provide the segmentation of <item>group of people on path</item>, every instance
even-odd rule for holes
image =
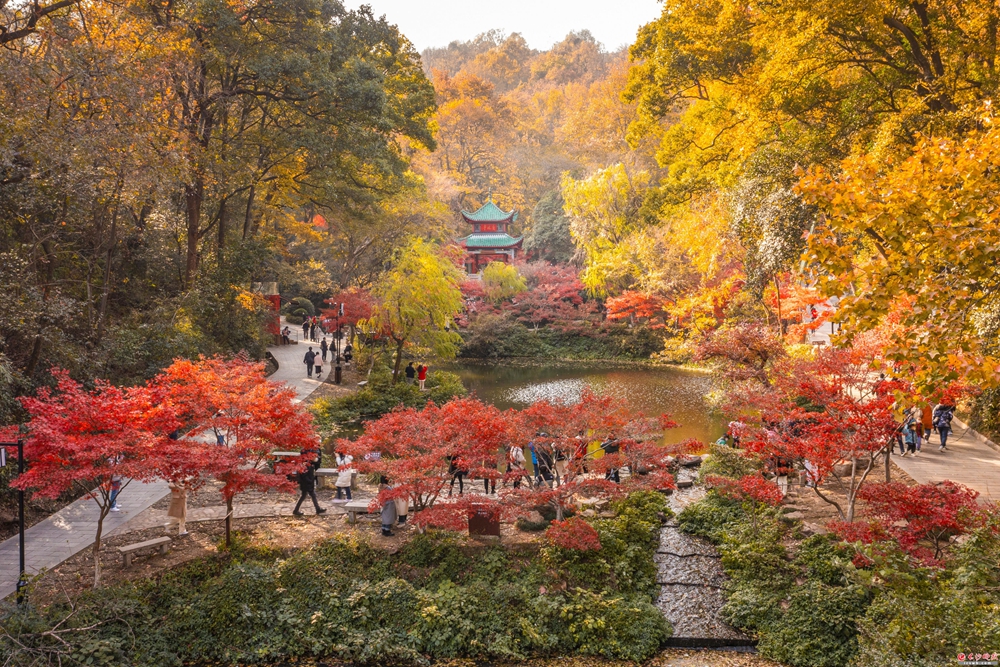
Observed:
[[[917,456],[921,449],[921,442],[929,445],[932,432],[936,431],[939,435],[940,441],[938,451],[947,451],[948,438],[952,430],[952,421],[954,417],[955,405],[939,404],[932,409],[929,405],[912,407],[905,412],[896,438],[900,456]]]
[[[425,384],[429,367],[423,364],[420,364],[414,369],[414,362],[409,362],[404,371],[405,378],[408,384],[414,384],[415,380],[418,384],[420,390],[425,390]]]
[[[592,456],[588,451],[588,441],[581,435],[577,436],[575,445],[571,447],[572,451],[567,451],[560,447],[551,446],[543,441],[549,436],[543,432],[538,432],[535,440],[530,441],[527,446],[533,468],[528,471],[524,445],[515,444],[507,448],[505,476],[512,476],[512,488],[520,488],[523,480],[537,488],[544,485],[553,488],[567,482],[574,471],[587,472],[587,458]],[[456,480],[459,487],[459,496],[464,494],[464,479],[470,473],[461,466],[457,456],[450,456],[449,461],[449,471],[450,479],[448,497],[452,496]],[[619,440],[612,436],[604,440],[594,453],[601,452],[605,455],[618,454],[621,449]],[[496,494],[496,476],[484,476],[482,480],[486,495]],[[605,479],[620,484],[620,468],[612,467],[605,472]],[[489,462],[483,461],[480,467],[491,468]],[[504,479],[501,486],[507,486]]]
[[[322,365],[327,359],[327,355],[332,351],[331,347],[324,338],[320,346],[320,352],[314,351],[312,346],[310,346],[304,356],[303,362],[306,366],[307,377],[312,377],[315,372],[317,379],[321,377],[323,370]],[[344,349],[343,358],[349,368],[353,355],[353,348],[349,342]]]
[[[300,510],[302,504],[308,498],[312,500],[316,514],[324,514],[327,510],[319,505],[316,493],[316,472],[321,468],[322,454],[316,450],[305,470],[296,474],[296,478],[300,491],[300,496],[293,512],[294,515],[299,516],[303,514]],[[337,469],[337,477],[335,482],[336,492],[335,503],[352,501],[352,487],[356,471],[351,467],[353,456],[337,451],[335,458]]]
[[[326,333],[320,318],[316,316],[305,317],[302,325],[303,333],[303,339],[314,341],[316,340],[317,331],[323,334]]]

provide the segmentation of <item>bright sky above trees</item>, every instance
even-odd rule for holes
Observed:
[[[634,43],[639,26],[655,20],[663,10],[658,0],[630,0],[612,5],[600,0],[508,0],[501,2],[478,0],[424,0],[420,2],[409,0],[345,0],[345,5],[352,9],[368,3],[377,17],[384,14],[389,22],[397,25],[419,50],[431,47],[442,47],[454,40],[467,40],[490,29],[499,28],[508,33],[519,32],[533,49],[547,49],[565,37],[568,32],[589,29],[610,51]]]

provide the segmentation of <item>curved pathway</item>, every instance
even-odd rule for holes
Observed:
[[[953,421],[954,431],[949,437],[947,451],[939,451],[940,440],[937,434],[933,434],[930,443],[924,443],[918,456],[900,456],[896,447],[892,461],[918,483],[931,483],[948,480],[967,486],[980,492],[980,502],[1000,501],[1000,447],[971,428],[956,417]]]
[[[97,527],[97,506],[90,500],[81,498],[25,531],[26,557],[26,569],[30,576],[57,565],[92,545]],[[109,514],[104,523],[104,535],[127,532],[135,525],[143,524],[147,519],[139,516],[170,492],[165,481],[157,481],[148,484],[130,483],[121,493],[122,512]],[[269,351],[278,363],[278,370],[270,376],[271,380],[285,383],[296,390],[300,402],[321,385],[320,381],[306,378],[303,357],[308,347],[300,343],[295,345],[269,347]],[[15,536],[0,543],[0,600],[15,592],[19,571],[19,538]],[[292,327],[293,340],[301,339],[302,329]],[[280,513],[277,508],[267,508],[268,515]]]

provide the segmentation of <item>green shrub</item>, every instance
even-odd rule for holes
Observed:
[[[467,330],[463,334],[463,342],[459,353],[459,357],[472,358],[498,358],[546,356],[542,340],[537,334],[530,331],[522,324],[505,315],[484,315],[475,319]]]
[[[317,314],[315,306],[310,300],[302,296],[298,296],[290,300],[283,305],[281,310],[283,314],[296,316],[301,319],[305,317],[311,317]]]
[[[945,562],[944,568],[915,566],[903,552],[880,548],[881,554],[869,554],[874,560],[872,583],[875,590],[875,598],[861,621],[858,654],[854,662],[855,667],[871,667],[886,665],[893,667],[928,667],[953,663],[958,652],[993,653],[1000,644],[1000,555],[1000,514],[993,513],[983,526],[970,534],[967,541],[952,548],[951,558]]]
[[[367,385],[355,392],[336,398],[322,398],[314,402],[311,408],[321,427],[331,431],[334,426],[375,419],[401,406],[421,408],[430,402],[441,405],[456,397],[464,396],[467,392],[458,375],[443,371],[429,371],[425,385],[426,391],[420,391],[418,387],[402,379],[393,385],[390,376],[384,373],[373,374]]]
[[[786,549],[787,529],[777,509],[756,503],[727,500],[710,491],[704,499],[686,508],[679,516],[681,530],[708,538],[717,544],[723,569],[728,578],[723,614],[728,621],[758,638],[758,649],[762,655],[795,667],[846,667],[858,650],[857,623],[864,615],[871,599],[869,590],[858,583],[850,552],[846,546],[824,536],[814,536],[795,545],[795,557],[791,557]]]
[[[467,657],[485,661],[520,660],[533,655],[579,654],[637,661],[653,656],[671,631],[661,612],[653,606],[647,585],[627,573],[630,567],[644,573],[652,566],[654,534],[665,505],[658,494],[638,494],[615,505],[620,516],[601,522],[605,537],[621,543],[600,551],[606,576],[592,578],[583,586],[562,587],[558,584],[569,577],[531,550],[510,551],[498,545],[479,547],[460,542],[454,534],[435,532],[419,535],[393,555],[359,539],[337,538],[293,554],[255,547],[241,538],[230,552],[185,566],[156,580],[112,586],[85,594],[77,600],[74,614],[62,625],[72,657],[61,662],[68,667],[91,665],[273,664],[309,658],[329,658],[361,664],[425,664],[428,659]],[[55,605],[45,609],[0,607],[0,654],[13,656],[12,667],[54,664],[67,646],[47,632],[71,611]]]
[[[808,667],[841,667],[849,664],[857,650],[857,622],[864,614],[870,600],[869,592],[861,585],[841,586],[830,586],[818,581],[808,580],[803,584],[796,586],[788,597],[787,607],[780,618],[760,628],[759,653],[784,664]]]
[[[737,479],[760,471],[763,467],[763,463],[757,458],[744,455],[743,451],[726,446],[712,444],[710,448],[710,455],[699,469],[699,480],[703,482],[707,475],[717,475]]]
[[[740,502],[736,500],[725,498],[715,493],[710,492],[705,498],[684,508],[678,516],[679,529],[683,532],[708,538],[717,541],[721,540],[724,530],[739,521],[743,516],[744,510]]]

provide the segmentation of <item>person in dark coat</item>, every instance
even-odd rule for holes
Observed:
[[[307,377],[312,377],[312,375],[314,364],[317,355],[310,346],[304,357],[304,362],[307,368]]]
[[[320,345],[321,357],[324,362],[327,360],[327,354],[329,350],[329,346],[325,337],[324,337]]]
[[[406,379],[408,384],[413,384],[416,376],[416,370],[413,365],[413,362],[409,362],[404,371]]]
[[[309,324],[308,317],[303,323],[302,327],[303,329],[303,340],[305,340],[309,338]]]
[[[315,510],[316,514],[324,514],[327,510],[319,505],[315,489],[316,483],[315,471],[319,466],[319,456],[317,452],[317,457],[309,463],[304,471],[298,473],[297,479],[301,494],[293,512],[294,515],[299,516],[304,515],[299,509],[307,496],[311,497]]]

